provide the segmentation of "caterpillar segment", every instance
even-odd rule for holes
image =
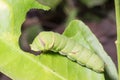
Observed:
[[[97,72],[103,72],[104,70],[104,63],[99,56],[90,50],[84,47],[78,43],[73,40],[70,39],[65,36],[61,35],[57,33],[51,32],[41,32],[34,40],[32,44],[31,45],[31,49],[35,51],[45,51],[50,50],[54,52],[58,52],[62,55],[63,55],[67,56],[70,60],[75,61],[79,64],[87,67],[92,69],[93,70]]]

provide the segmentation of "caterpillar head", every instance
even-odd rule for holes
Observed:
[[[48,50],[53,46],[54,42],[54,36],[53,32],[40,32],[38,36],[34,39],[33,43],[30,45],[32,50],[37,51],[44,51]]]

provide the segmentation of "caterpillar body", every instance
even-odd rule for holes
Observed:
[[[57,34],[59,33],[51,32],[40,32],[40,34],[36,37],[31,45],[31,49],[35,51],[46,51],[50,50],[54,52],[58,52],[62,55],[65,55],[66,56],[73,61],[75,61],[79,64],[87,67],[97,72],[103,72],[104,70],[104,63],[98,55],[88,49],[84,47],[80,44],[71,39],[70,39],[63,35]]]

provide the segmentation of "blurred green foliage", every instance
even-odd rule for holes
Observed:
[[[108,0],[79,0],[79,1],[88,7],[91,8],[95,6],[98,6],[103,4]]]
[[[46,5],[52,8],[54,8],[63,0],[36,0],[42,4]]]

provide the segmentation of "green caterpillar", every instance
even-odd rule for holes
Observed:
[[[34,40],[32,44],[31,45],[31,49],[35,51],[46,51],[50,50],[54,52],[58,52],[62,55],[65,55],[66,56],[73,61],[75,61],[81,65],[85,66],[92,69],[93,70],[97,72],[103,72],[104,70],[104,63],[95,53],[90,51],[89,49],[85,48],[81,45],[73,40],[70,39],[65,36],[61,35],[57,33],[51,32],[41,32]]]

